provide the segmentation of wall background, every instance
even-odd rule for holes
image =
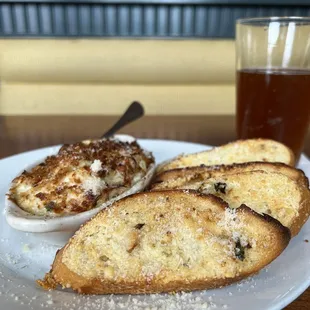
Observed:
[[[0,115],[119,115],[132,100],[139,100],[145,105],[147,115],[233,115],[235,110],[235,57],[234,40],[236,19],[245,17],[299,15],[310,16],[310,3],[306,0],[254,0],[250,1],[240,0],[134,0],[65,0],[0,0]]]

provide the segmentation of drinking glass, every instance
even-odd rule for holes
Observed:
[[[236,26],[236,48],[237,90],[236,94],[237,134],[240,139],[251,138],[269,138],[283,143],[293,150],[297,162],[302,150],[310,121],[310,17],[271,17],[269,18],[252,18],[238,20]]]

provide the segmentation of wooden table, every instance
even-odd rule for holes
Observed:
[[[25,117],[17,116],[11,116],[9,117],[0,117],[0,158],[8,156],[25,151],[41,147],[72,142],[77,141],[91,137],[93,138],[98,137],[108,129],[115,121],[117,117],[107,116],[76,116],[72,117],[66,116],[29,116]],[[155,138],[181,140],[214,145],[218,145],[235,139],[234,120],[234,116],[182,116],[178,117],[174,116],[148,116],[126,127],[122,132],[141,138]],[[290,310],[310,310],[310,288],[285,309]],[[305,153],[310,155],[310,135],[307,136],[305,148]]]

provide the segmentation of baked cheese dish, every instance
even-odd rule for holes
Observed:
[[[136,141],[130,143],[112,139],[90,140],[68,145],[63,145],[57,155],[47,157],[45,161],[34,167],[29,171],[25,171],[13,180],[9,193],[9,198],[22,209],[32,214],[42,216],[60,216],[76,214],[95,208],[127,191],[145,176],[150,166],[154,164],[154,159],[152,155],[141,148]]]

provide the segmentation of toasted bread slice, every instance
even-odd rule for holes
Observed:
[[[284,226],[289,227],[293,236],[297,234],[310,215],[310,196],[308,180],[302,171],[283,164],[261,163],[248,163],[246,164],[237,164],[229,166],[205,167],[194,167],[167,171],[156,177],[151,186],[151,190],[189,189],[193,189],[203,193],[213,194],[223,199],[233,208],[238,208],[240,205],[245,204],[257,212],[268,214],[280,221]]]
[[[58,284],[84,294],[129,294],[186,291],[213,288],[230,284],[257,272],[276,258],[284,250],[290,239],[290,232],[276,220],[266,215],[262,216],[245,206],[231,210],[223,200],[212,195],[204,195],[194,191],[179,191],[148,192],[133,195],[115,203],[109,209],[105,209],[84,225],[56,255],[51,271],[46,276],[44,281],[38,281],[40,285],[46,288],[53,288]]]
[[[285,164],[276,162],[273,163],[269,162],[247,162],[243,163],[228,165],[222,165],[206,166],[204,165],[191,167],[179,168],[168,170],[156,175],[156,177],[152,179],[152,184],[154,187],[156,183],[160,183],[168,180],[172,178],[185,178],[183,177],[192,178],[197,173],[203,173],[230,174],[234,174],[244,172],[249,172],[258,170],[267,172],[272,173],[279,173],[284,174],[291,179],[302,183],[304,186],[309,187],[309,182],[303,171],[301,170]]]
[[[236,163],[254,162],[258,161],[263,162],[278,162],[293,166],[295,162],[295,158],[293,152],[286,146],[276,141],[265,139],[249,139],[247,140],[238,140],[222,146],[216,147],[210,150],[192,154],[179,156],[169,161],[167,161],[159,165],[157,169],[157,173],[160,173],[164,171],[179,168],[204,165],[208,166],[219,165],[230,165]]]

